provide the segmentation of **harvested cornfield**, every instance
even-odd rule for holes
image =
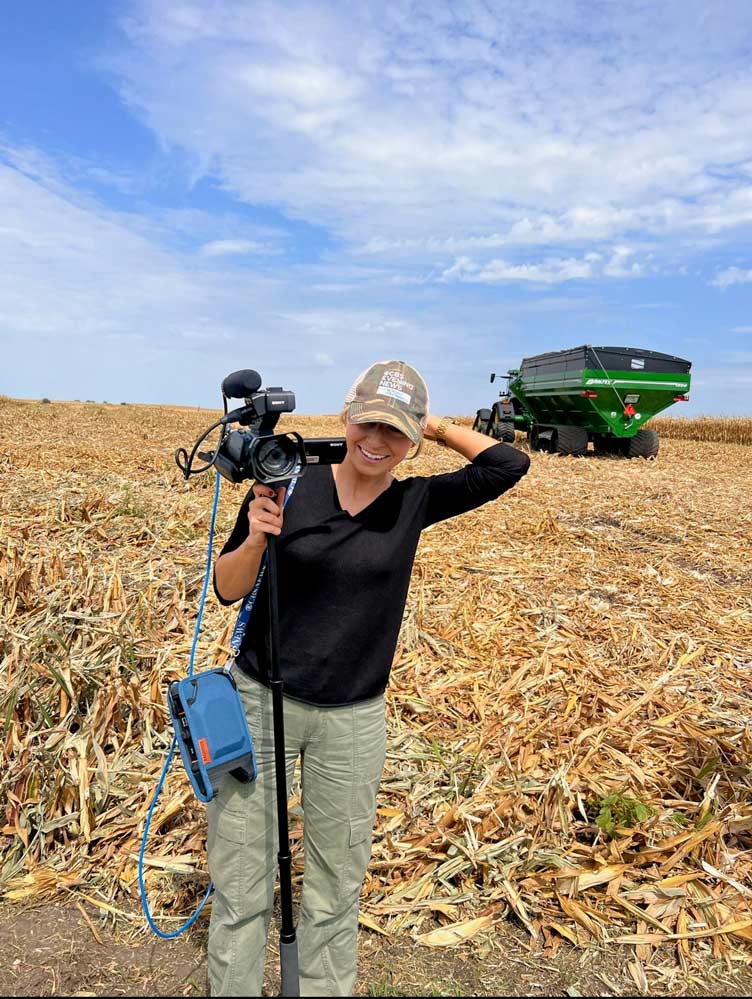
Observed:
[[[511,917],[544,947],[625,941],[635,944],[637,977],[641,960],[677,958],[683,965],[746,948],[752,940],[752,512],[752,450],[739,445],[668,439],[655,462],[592,456],[577,459],[537,453],[525,481],[498,502],[424,533],[388,694],[390,742],[373,857],[363,896],[362,923],[377,933],[413,935],[430,946],[454,942]],[[175,447],[189,444],[213,416],[207,411],[55,403],[47,405],[0,401],[0,569],[4,817],[1,882],[6,899],[72,896],[117,911],[123,897],[137,897],[137,857],[144,820],[171,737],[164,697],[167,682],[186,673],[205,565],[214,479],[182,480],[172,458]],[[203,813],[176,763],[157,807],[147,852],[147,885],[153,906],[167,929],[193,910],[207,882]],[[196,668],[224,662],[234,613],[208,601]],[[456,468],[462,459],[429,443],[403,474],[428,474]],[[222,483],[217,541],[226,538],[245,490]],[[334,417],[288,419],[286,426],[310,435],[339,433]],[[302,870],[300,807],[292,798],[296,872]]]
[[[752,417],[718,417],[702,416],[690,418],[663,416],[649,422],[649,426],[654,429],[663,437],[678,439],[703,441],[717,443],[727,443],[752,445]]]

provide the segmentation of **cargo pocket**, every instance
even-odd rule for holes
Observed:
[[[349,847],[351,848],[355,847],[370,839],[374,823],[374,818],[370,815],[360,818],[350,818]]]
[[[247,824],[245,816],[222,808],[217,817],[216,830],[216,835],[221,839],[238,845],[245,846],[247,837]]]
[[[259,682],[247,676],[237,665],[233,665],[230,672],[236,686],[246,717],[253,740],[260,721],[262,712],[269,696],[265,687]]]
[[[244,859],[247,846],[246,820],[243,816],[218,808],[211,813],[207,841],[207,853],[209,870],[215,889],[218,911],[231,912],[234,918],[238,918],[248,893],[246,883],[248,866]]]
[[[237,666],[233,666],[232,670],[254,747],[258,767],[258,733],[261,727],[262,715],[265,709],[266,693],[262,685],[244,675]],[[255,793],[256,780],[243,783],[229,773],[225,773],[221,779],[215,796],[216,806],[221,811],[245,816],[248,812],[250,799]],[[231,835],[222,837],[245,845],[245,839],[237,840]]]
[[[350,819],[347,855],[342,874],[342,894],[345,899],[349,899],[351,905],[357,900],[370,858],[372,846],[372,833],[375,816],[368,815]]]

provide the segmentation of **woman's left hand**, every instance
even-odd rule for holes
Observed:
[[[427,423],[423,435],[425,439],[432,441],[436,441],[436,429],[440,421],[439,418],[429,414],[427,418]]]

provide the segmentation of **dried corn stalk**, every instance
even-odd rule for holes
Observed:
[[[506,913],[548,946],[626,938],[636,945],[635,981],[640,986],[642,964],[662,941],[684,966],[711,949],[717,956],[752,942],[752,804],[752,511],[740,498],[752,495],[752,450],[733,444],[695,443],[666,436],[658,462],[537,455],[522,485],[495,503],[423,534],[388,695],[390,741],[373,856],[363,895],[362,924],[386,933],[411,932],[427,944],[442,945],[472,935]],[[81,892],[115,912],[120,895],[136,896],[136,862],[144,820],[171,736],[163,695],[168,681],[185,673],[204,570],[213,483],[209,476],[184,484],[171,456],[213,417],[206,410],[0,402],[2,481],[0,496],[0,630],[3,814],[0,883],[7,898],[25,899]],[[154,909],[169,917],[190,911],[207,880],[203,812],[176,765],[159,802],[147,851],[147,883]],[[234,612],[208,602],[196,668],[225,661]],[[404,474],[426,474],[458,467],[457,455],[428,446]],[[224,485],[217,540],[226,538],[244,491]],[[340,427],[332,417],[287,419],[305,435],[336,435]],[[302,865],[298,808],[292,824],[298,876]]]

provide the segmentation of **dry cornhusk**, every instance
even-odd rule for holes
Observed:
[[[362,923],[383,934],[410,933],[430,947],[460,942],[509,914],[547,947],[622,939],[637,946],[637,965],[662,943],[686,966],[709,952],[722,957],[752,942],[752,807],[750,803],[752,723],[752,450],[743,446],[664,439],[658,462],[534,455],[531,471],[519,486],[490,506],[432,528],[423,535],[387,697],[390,739],[372,861],[363,892]],[[74,894],[113,912],[137,892],[137,858],[144,821],[171,737],[163,695],[170,679],[185,675],[204,573],[214,480],[208,475],[184,483],[173,462],[172,449],[191,442],[214,415],[205,411],[77,404],[41,404],[1,401],[0,569],[4,818],[1,881],[6,899],[30,899]],[[176,763],[156,810],[147,851],[147,886],[153,908],[168,927],[193,909],[207,881],[203,812]],[[234,615],[208,600],[196,669],[224,662]],[[429,474],[459,467],[460,457],[430,444],[404,474]],[[244,490],[223,485],[216,540],[226,538]],[[307,435],[339,434],[336,418],[298,418],[285,424]],[[302,869],[300,809],[292,808],[297,873]]]

